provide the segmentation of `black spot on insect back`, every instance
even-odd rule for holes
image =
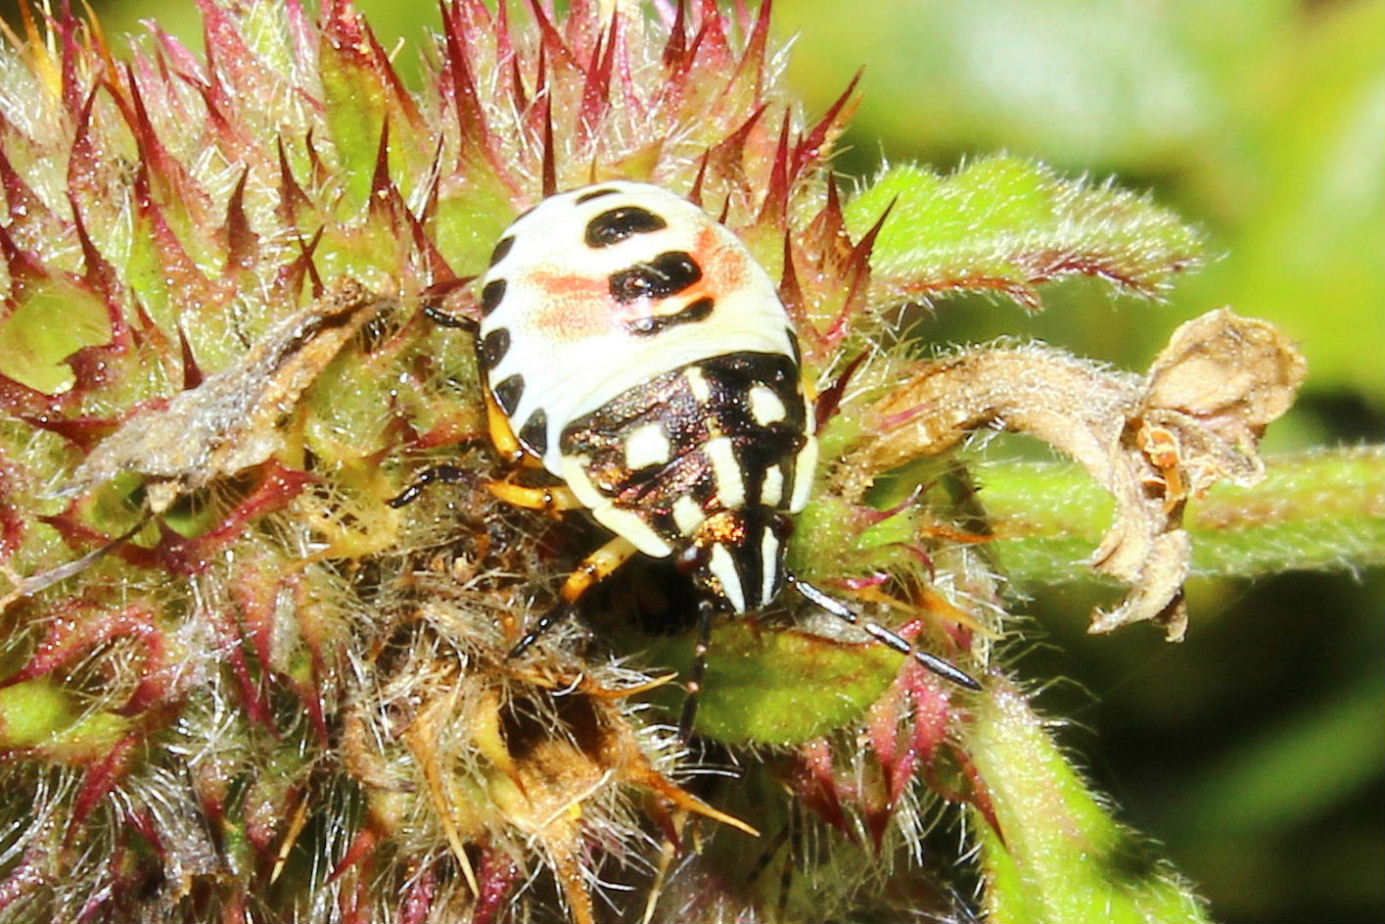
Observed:
[[[489,332],[482,340],[480,348],[480,355],[483,366],[486,370],[494,369],[503,359],[510,347],[510,334],[507,328],[502,327]]]
[[[576,204],[581,205],[596,199],[616,194],[617,190],[610,188],[600,188],[585,193],[579,196],[576,200]]]
[[[628,269],[612,274],[609,283],[609,292],[620,304],[628,304],[641,299],[661,299],[678,293],[698,282],[702,277],[702,271],[690,254],[682,251],[670,251],[659,255],[647,263],[638,263]]]
[[[522,397],[524,389],[523,377],[518,374],[509,376],[494,387],[494,394],[501,408],[507,416],[512,416]]]
[[[667,227],[666,220],[639,206],[622,206],[600,213],[587,224],[584,235],[586,246],[593,248],[600,248],[617,244],[633,235],[658,231]]]
[[[638,336],[648,336],[656,334],[671,326],[700,321],[710,316],[715,304],[711,297],[704,297],[694,301],[678,312],[672,315],[657,315],[635,319],[626,325],[629,331]]]
[[[519,441],[530,449],[535,455],[542,456],[547,452],[548,440],[548,433],[546,413],[543,409],[538,409],[531,415],[518,434]]]
[[[504,237],[497,243],[490,256],[489,265],[493,267],[507,256],[513,246],[516,238],[512,235]]]
[[[486,284],[482,291],[482,309],[483,315],[488,315],[496,309],[506,293],[507,284],[504,279],[496,279]]]

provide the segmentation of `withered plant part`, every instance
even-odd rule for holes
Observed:
[[[155,513],[163,513],[178,496],[204,487],[216,479],[232,476],[284,453],[284,427],[298,408],[298,399],[346,344],[383,310],[396,307],[391,299],[371,293],[349,276],[335,280],[329,292],[301,311],[274,324],[236,364],[175,395],[165,407],[140,409],[82,460],[60,495],[77,495],[128,471],[143,476],[147,506]],[[185,379],[201,377],[195,366],[184,370]]]
[[[1094,569],[1133,585],[1124,600],[1112,611],[1095,613],[1090,631],[1103,633],[1132,622],[1153,620],[1165,627],[1169,640],[1182,640],[1188,622],[1182,594],[1192,546],[1180,523],[1187,498],[1203,493],[1220,478],[1250,486],[1264,474],[1257,447],[1265,426],[1288,408],[1307,371],[1303,356],[1274,326],[1221,309],[1179,326],[1144,378],[1116,372],[1044,345],[972,349],[901,370],[902,383],[864,410],[866,437],[847,451],[834,474],[835,490],[858,502],[875,476],[919,457],[941,454],[977,430],[1006,430],[1035,436],[1078,461],[1117,501],[1114,521],[1090,561]]]
[[[638,822],[641,809],[670,826],[670,809],[696,813],[756,837],[755,829],[692,795],[669,778],[682,747],[669,728],[650,728],[639,720],[638,697],[671,678],[649,680],[641,674],[572,657],[545,645],[522,662],[508,657],[508,642],[483,610],[474,610],[479,598],[442,585],[412,612],[385,610],[393,619],[367,628],[374,657],[357,665],[346,727],[352,754],[348,767],[373,803],[392,808],[377,813],[374,837],[405,838],[435,853],[441,844],[455,857],[474,896],[486,894],[478,870],[504,868],[525,879],[535,876],[535,859],[555,871],[573,920],[594,921],[589,874],[591,844],[602,843],[618,857],[635,858],[648,851],[650,834]],[[423,588],[450,580],[446,575],[419,574],[416,587],[401,603]]]

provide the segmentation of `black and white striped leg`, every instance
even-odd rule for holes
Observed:
[[[686,742],[690,740],[696,717],[700,692],[705,676],[711,629],[716,610],[716,603],[708,598],[701,598],[698,604],[697,640],[693,653],[693,660],[687,684],[687,695],[684,701],[679,723],[679,740]]]
[[[421,471],[413,482],[398,495],[386,502],[390,507],[398,509],[416,500],[425,488],[435,482],[442,482],[448,484],[463,484],[476,477],[472,471],[459,466],[443,463]]]
[[[431,321],[441,326],[453,329],[460,329],[475,335],[479,330],[479,322],[474,319],[451,314],[434,305],[426,305],[423,310],[423,314]]]
[[[522,655],[538,640],[555,625],[564,620],[572,613],[573,603],[565,599],[560,601],[537,620],[525,633],[508,654],[508,658],[516,658]]]
[[[844,602],[790,573],[786,573],[785,580],[802,596],[828,613],[853,625],[857,625],[879,642],[907,656],[911,656],[934,674],[968,689],[979,691],[983,688],[980,683],[958,667],[945,660],[926,652],[916,649],[903,637],[871,620],[864,620]]]

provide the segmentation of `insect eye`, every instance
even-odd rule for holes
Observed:
[[[786,513],[780,512],[775,514],[770,524],[770,528],[775,537],[782,541],[787,539],[793,534],[795,525],[792,517]]]
[[[705,566],[710,556],[709,548],[693,543],[680,551],[675,560],[675,566],[679,573],[690,576]]]

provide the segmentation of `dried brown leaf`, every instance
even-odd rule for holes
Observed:
[[[343,278],[309,307],[281,321],[233,367],[207,377],[200,385],[174,396],[165,408],[139,412],[100,443],[76,470],[62,494],[75,495],[128,471],[146,476],[149,508],[157,513],[167,508],[179,495],[268,460],[281,446],[281,425],[303,393],[344,346],[388,301],[373,295],[353,279]]]
[[[1130,469],[1139,475],[1141,492],[1118,500],[1120,513],[1094,557],[1094,568],[1135,585],[1125,600],[1113,610],[1097,613],[1090,631],[1105,632],[1134,621],[1153,619],[1166,626],[1169,640],[1180,640],[1187,626],[1181,588],[1189,568],[1191,542],[1181,525],[1185,502],[1224,478],[1245,487],[1263,478],[1263,463],[1256,450],[1265,426],[1288,409],[1307,372],[1303,354],[1272,324],[1219,309],[1180,325],[1150,368],[1140,403],[1127,421],[1121,445]]]
[[[1180,326],[1145,378],[1104,368],[1042,344],[969,349],[949,357],[916,365],[894,391],[865,410],[868,436],[847,454],[836,472],[835,490],[849,498],[859,498],[876,475],[919,457],[939,454],[982,427],[1032,434],[1075,459],[1116,499],[1115,520],[1090,561],[1096,570],[1132,585],[1124,600],[1112,610],[1095,613],[1091,631],[1104,632],[1134,621],[1153,620],[1165,626],[1169,640],[1180,640],[1187,626],[1181,590],[1188,573],[1192,545],[1181,524],[1184,501],[1224,477],[1245,485],[1259,478],[1263,466],[1255,452],[1265,425],[1286,410],[1306,371],[1301,353],[1272,325],[1221,309]]]

